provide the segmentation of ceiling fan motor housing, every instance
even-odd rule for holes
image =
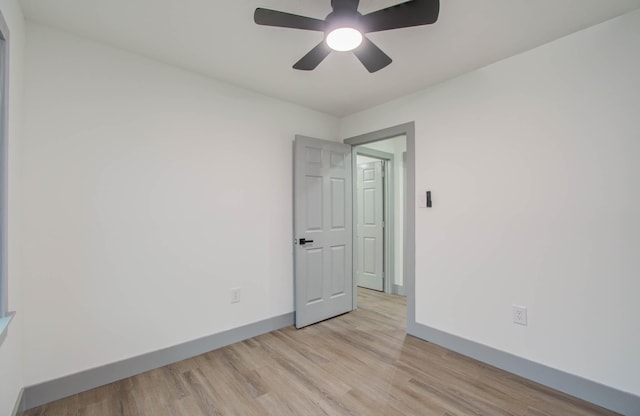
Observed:
[[[325,18],[325,36],[332,31],[339,28],[352,28],[357,30],[362,33],[364,33],[360,22],[361,14],[354,10],[334,10]]]
[[[348,11],[353,12],[357,11],[358,6],[359,4],[359,0],[331,0],[331,5],[333,10],[336,11]]]

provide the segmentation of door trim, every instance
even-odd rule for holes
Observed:
[[[348,138],[342,142],[355,146],[405,135],[407,148],[406,173],[405,211],[406,225],[404,234],[403,261],[404,280],[407,302],[407,332],[412,333],[416,331],[415,304],[415,123],[414,121]],[[354,309],[357,303],[357,290],[355,286],[356,282],[354,278]]]
[[[395,197],[394,154],[384,152],[379,150],[354,146],[353,157],[353,173],[354,183],[357,174],[357,156],[360,155],[375,158],[384,161],[383,167],[384,175],[383,185],[384,189],[383,197],[384,213],[383,221],[385,226],[383,231],[384,239],[383,247],[384,271],[383,289],[385,293],[390,294],[394,293],[394,285],[389,278],[394,274],[395,266],[395,244],[391,243],[392,239],[395,240],[395,205],[393,202]],[[358,239],[354,238],[353,253],[358,253]],[[357,213],[357,198],[353,197],[353,207],[354,213]],[[356,265],[355,256],[354,258],[354,269]],[[353,190],[356,190],[355,182]],[[354,215],[355,222],[357,215]],[[354,237],[356,231],[354,227]]]

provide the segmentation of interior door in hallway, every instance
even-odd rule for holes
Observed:
[[[356,235],[358,240],[357,249],[357,285],[382,292],[384,280],[384,228],[383,181],[384,163],[381,159],[373,162],[359,163],[357,169],[357,230]]]
[[[294,221],[295,303],[295,315],[296,327],[300,328],[353,310],[352,227],[352,177],[351,146],[335,142],[296,136],[294,147]]]

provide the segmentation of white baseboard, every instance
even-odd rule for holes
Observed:
[[[289,313],[195,340],[128,359],[27,387],[24,390],[22,402],[25,409],[29,409],[66,397],[120,380],[217,349],[266,333],[292,325],[294,321],[294,312]]]
[[[13,411],[12,410],[11,416],[17,416],[25,410],[24,391],[24,389],[21,389],[17,399],[16,400]]]
[[[417,323],[411,323],[407,331],[411,335],[430,342],[501,369],[565,393],[627,416],[640,416],[640,397],[627,392],[622,391],[537,363],[442,331]]]

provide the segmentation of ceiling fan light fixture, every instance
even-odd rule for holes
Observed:
[[[396,29],[432,24],[437,21],[440,7],[440,0],[404,0],[400,3],[362,15],[358,10],[360,0],[330,0],[332,10],[323,20],[270,9],[256,8],[254,14],[254,20],[256,24],[262,25],[315,31],[324,33],[324,39],[293,65],[296,70],[310,71],[315,69],[322,61],[334,51],[352,51],[355,56],[370,73],[377,72],[390,64],[393,60],[387,55],[368,38],[364,34]]]
[[[350,27],[340,27],[330,31],[326,37],[326,44],[332,49],[336,51],[350,51],[358,47],[362,43],[363,37],[362,33],[357,29]]]

